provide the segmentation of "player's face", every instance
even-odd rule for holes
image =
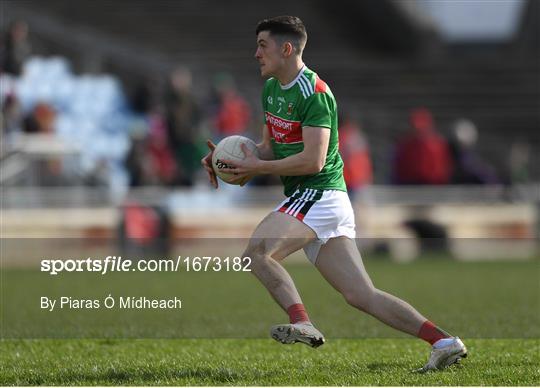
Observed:
[[[279,44],[271,37],[269,31],[261,31],[257,37],[257,49],[255,54],[255,58],[259,64],[262,77],[266,77],[275,76],[281,66],[282,61],[281,48]]]

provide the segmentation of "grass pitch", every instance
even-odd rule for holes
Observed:
[[[478,339],[466,341],[471,355],[461,364],[440,372],[419,374],[410,371],[423,365],[428,353],[428,345],[413,339],[390,339],[332,340],[316,350],[299,344],[285,346],[269,340],[198,339],[192,340],[12,340],[1,342],[0,369],[0,385],[136,385],[282,385],[286,386],[307,385],[383,385],[387,386],[406,385],[489,385],[538,385],[540,381],[539,340]]]
[[[314,321],[327,337],[327,344],[316,350],[300,344],[284,346],[266,337],[270,326],[286,320],[285,316],[251,275],[234,273],[136,273],[103,277],[86,274],[70,274],[55,278],[31,269],[2,269],[1,300],[0,385],[355,385],[540,385],[540,262],[464,263],[445,260],[400,264],[374,260],[365,262],[376,286],[408,300],[428,317],[465,341],[470,355],[463,363],[444,371],[421,375],[410,372],[426,363],[429,351],[427,344],[389,329],[374,319],[351,308],[320,276],[312,266],[291,264],[288,268],[295,280]],[[39,295],[105,295],[110,294],[145,295],[155,297],[182,296],[185,307],[178,311],[40,311]]]

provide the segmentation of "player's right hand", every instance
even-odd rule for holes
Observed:
[[[204,168],[208,174],[209,180],[213,187],[217,189],[218,187],[218,181],[214,170],[212,166],[212,159],[213,153],[216,147],[216,146],[211,140],[207,140],[207,145],[210,150],[210,151],[205,157],[201,159],[201,163]]]

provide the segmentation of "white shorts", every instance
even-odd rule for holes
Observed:
[[[317,239],[304,247],[304,251],[309,259],[314,265],[321,246],[325,244],[328,240],[335,237],[344,236],[354,239],[356,237],[354,213],[350,200],[346,192],[337,190],[300,189],[295,191],[293,195],[285,199],[275,210],[293,216],[311,228],[317,234]]]

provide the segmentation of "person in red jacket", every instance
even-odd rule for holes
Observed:
[[[394,161],[393,172],[394,182],[398,184],[435,185],[449,184],[452,171],[452,163],[448,145],[444,138],[437,133],[431,112],[425,108],[417,108],[412,111],[410,117],[410,122],[411,130],[400,139],[398,141]]]

